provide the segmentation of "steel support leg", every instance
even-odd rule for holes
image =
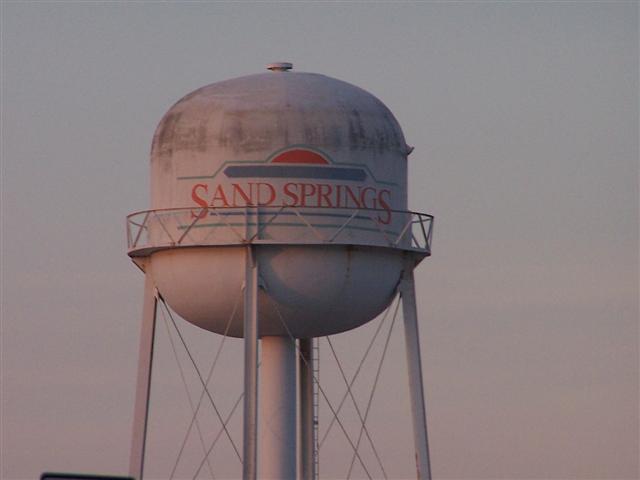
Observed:
[[[243,433],[243,480],[257,480],[257,460],[258,398],[257,394],[258,382],[257,359],[258,353],[258,310],[257,306],[258,288],[258,268],[256,251],[254,246],[248,245],[246,252],[244,303],[244,388],[243,411],[244,416]]]
[[[150,393],[153,355],[157,304],[157,293],[149,275],[145,275],[143,310],[139,349],[138,367],[133,426],[132,442],[130,453],[129,475],[138,480],[142,480],[143,476],[145,449]]]
[[[415,455],[417,471],[417,479],[422,480],[431,480],[431,475],[428,442],[421,359],[418,326],[414,278],[412,265],[407,265],[400,286],[400,294],[402,299],[406,348],[413,424]]]
[[[299,344],[300,358],[299,362],[300,380],[300,439],[301,443],[300,452],[301,480],[315,480],[316,476],[315,468],[316,464],[315,459],[316,450],[315,441],[315,429],[314,420],[316,413],[314,410],[314,388],[313,369],[315,360],[313,357],[313,338],[299,339]]]

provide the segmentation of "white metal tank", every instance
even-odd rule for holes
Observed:
[[[242,288],[245,276],[245,245],[256,244],[260,267],[259,336],[291,334],[298,338],[317,337],[352,329],[374,318],[389,304],[396,290],[408,251],[419,257],[427,255],[428,237],[421,246],[412,233],[417,223],[425,233],[422,216],[407,211],[407,156],[410,151],[397,120],[380,100],[357,86],[323,75],[290,71],[291,64],[269,64],[269,72],[241,77],[205,86],[181,98],[165,115],[155,131],[151,154],[151,210],[131,216],[129,239],[129,253],[151,277],[164,299],[186,320],[210,331],[242,337],[243,321]],[[234,321],[227,325],[234,310]]]

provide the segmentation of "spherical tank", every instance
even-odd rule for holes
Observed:
[[[242,337],[243,320],[243,291],[247,245],[252,244],[259,267],[259,335],[292,335],[299,338],[321,336],[352,329],[372,319],[389,305],[401,276],[405,254],[401,248],[388,248],[390,237],[395,238],[404,222],[401,212],[407,210],[407,146],[399,124],[386,106],[373,95],[351,84],[319,74],[290,71],[290,64],[271,64],[269,72],[241,77],[205,86],[183,97],[165,114],[155,132],[151,153],[151,205],[156,214],[148,223],[149,238],[171,234],[181,242],[150,251],[145,269],[168,304],[187,321],[213,332]]]

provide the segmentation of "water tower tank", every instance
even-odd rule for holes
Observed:
[[[407,147],[401,128],[389,109],[375,96],[358,87],[324,75],[291,71],[291,64],[268,65],[270,71],[211,84],[186,95],[168,110],[155,131],[151,154],[151,210],[138,215],[141,231],[130,242],[130,256],[145,260],[139,262],[172,308],[188,321],[209,331],[243,336],[241,291],[245,276],[245,246],[255,243],[260,266],[259,335],[292,335],[298,338],[322,336],[348,330],[368,322],[389,305],[399,281],[406,257],[413,247],[411,231],[416,220],[407,209]],[[412,253],[423,256],[428,253],[421,247]],[[234,320],[227,324],[235,310]]]
[[[303,478],[315,478],[317,455],[317,405],[313,391],[317,382],[312,338],[339,333],[362,325],[382,312],[397,294],[402,298],[418,478],[430,479],[413,268],[430,253],[432,216],[407,211],[407,156],[411,151],[394,116],[378,98],[356,86],[319,74],[292,72],[290,63],[269,64],[269,72],[237,78],[205,86],[183,97],[166,113],[155,131],[151,154],[151,209],[127,216],[128,253],[145,274],[145,293],[130,468],[132,475],[142,479],[157,301],[170,305],[184,319],[204,329],[221,334],[244,338],[243,479],[265,478],[283,480],[296,478],[298,453]],[[258,349],[260,353],[262,382],[258,382]],[[257,468],[258,430],[260,434],[260,464]]]

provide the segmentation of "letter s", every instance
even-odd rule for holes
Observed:
[[[205,184],[196,184],[192,189],[191,196],[192,200],[203,208],[197,215],[192,209],[191,212],[191,218],[202,218],[206,217],[208,205],[206,200],[199,196],[197,191],[199,188],[203,189],[205,193],[208,193],[208,186]]]
[[[391,220],[391,209],[386,200],[390,201],[390,198],[386,199],[383,198],[383,194],[389,194],[389,198],[391,194],[390,190],[384,189],[379,192],[378,197],[378,202],[386,214],[384,219],[378,214],[378,220],[383,224],[389,224]]]

